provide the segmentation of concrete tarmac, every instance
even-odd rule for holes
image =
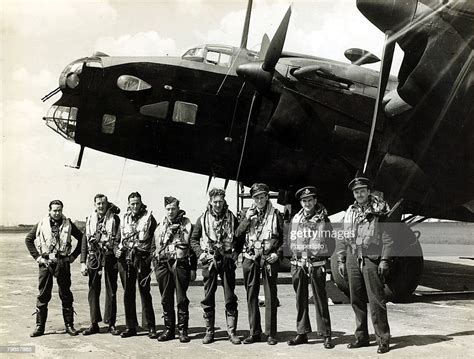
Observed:
[[[0,235],[0,357],[20,358],[25,357],[60,358],[92,357],[135,358],[149,357],[172,358],[264,358],[281,357],[285,358],[346,357],[375,357],[377,348],[371,335],[372,343],[370,347],[350,350],[345,347],[352,340],[355,325],[353,311],[349,304],[331,305],[330,310],[335,348],[327,351],[322,345],[322,339],[313,332],[308,344],[292,347],[287,346],[286,341],[295,335],[296,325],[295,295],[291,284],[279,284],[278,292],[281,305],[278,310],[278,345],[269,347],[265,342],[248,345],[233,345],[227,339],[222,288],[217,289],[216,297],[217,304],[216,315],[216,342],[205,346],[200,342],[205,332],[200,304],[203,294],[202,286],[190,286],[188,293],[190,301],[190,343],[181,344],[177,339],[163,343],[148,338],[143,330],[139,336],[125,339],[105,333],[106,325],[101,323],[102,333],[86,337],[82,335],[71,337],[65,333],[56,283],[53,287],[53,297],[49,306],[49,314],[45,336],[31,339],[29,335],[35,327],[35,317],[31,315],[34,311],[37,292],[37,265],[29,255],[24,245],[24,235],[6,236]],[[390,326],[392,335],[391,351],[383,357],[474,357],[474,297],[468,293],[449,297],[436,295],[414,297],[414,302],[388,305]],[[72,266],[72,290],[74,294],[76,315],[75,328],[83,330],[89,326],[89,309],[87,299],[87,278],[80,274],[80,265],[78,260]],[[239,300],[239,316],[238,335],[244,337],[248,335],[248,325],[245,289],[239,284],[235,290]],[[158,286],[153,286],[152,291],[154,307],[159,330],[163,329],[161,315],[162,311]],[[117,324],[120,330],[124,328],[123,291],[119,283]],[[465,280],[473,284],[473,261],[460,261],[467,270]],[[314,307],[310,307],[313,330],[316,324]],[[13,353],[14,349],[20,351],[34,350],[34,353]],[[420,287],[421,293],[428,293],[429,288]],[[141,308],[139,296],[137,296],[137,307]],[[236,274],[242,276],[241,267]],[[103,304],[104,296],[100,296]],[[372,325],[369,332],[373,333]]]

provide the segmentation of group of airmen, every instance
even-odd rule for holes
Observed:
[[[238,220],[228,207],[223,189],[211,189],[206,209],[193,226],[176,197],[164,197],[165,217],[158,223],[137,192],[128,195],[128,209],[121,219],[118,215],[121,210],[110,202],[104,194],[94,196],[94,210],[87,219],[84,235],[63,213],[63,203],[58,200],[50,201],[48,215],[32,228],[25,240],[29,252],[39,265],[39,292],[36,305],[36,327],[31,336],[36,337],[44,334],[53,281],[56,277],[66,331],[73,336],[80,334],[74,327],[73,295],[70,290],[71,282],[70,264],[80,255],[82,275],[88,276],[89,286],[88,298],[91,324],[82,334],[91,335],[99,332],[99,322],[108,323],[108,332],[125,338],[137,335],[136,289],[138,285],[142,307],[142,327],[147,328],[149,338],[164,341],[175,339],[177,325],[180,342],[188,342],[189,300],[186,293],[191,281],[195,280],[198,261],[202,268],[204,297],[201,303],[206,332],[202,342],[208,344],[214,342],[215,320],[215,294],[220,276],[224,292],[225,312],[229,341],[234,344],[261,342],[265,332],[269,346],[277,344],[277,284],[279,261],[279,250],[283,243],[283,217],[269,200],[269,188],[266,184],[256,183],[249,189],[254,202]],[[307,343],[311,329],[308,306],[308,284],[312,288],[316,312],[318,333],[324,337],[324,349],[334,348],[326,288],[326,267],[329,257],[336,251],[339,273],[349,281],[351,303],[356,317],[355,341],[348,345],[349,349],[369,346],[367,298],[378,344],[378,353],[388,352],[390,336],[384,292],[384,282],[390,270],[392,240],[380,227],[389,210],[385,201],[370,193],[370,181],[364,177],[357,177],[348,184],[356,200],[346,211],[343,229],[352,235],[334,238],[326,209],[317,199],[317,188],[310,186],[302,188],[295,193],[303,208],[292,217],[290,242],[292,283],[296,294],[297,324],[297,335],[287,342],[292,346]],[[238,304],[235,292],[236,264],[241,254],[244,282],[247,293],[248,316],[250,331],[248,337],[242,340],[236,335],[238,316]],[[155,328],[155,317],[150,289],[152,263],[161,296],[164,322],[164,331],[158,334]],[[116,295],[118,275],[124,290],[125,329],[121,332],[116,328],[117,305]],[[265,297],[265,331],[262,331],[259,304],[259,292],[262,280]],[[105,310],[102,318],[99,302],[102,273],[105,279]],[[77,238],[77,246],[72,250],[71,237]]]

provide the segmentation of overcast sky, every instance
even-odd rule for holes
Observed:
[[[125,210],[127,194],[138,189],[143,199],[159,218],[163,215],[162,197],[171,194],[177,196],[193,222],[206,204],[206,177],[136,162],[86,149],[81,170],[75,170],[63,166],[73,163],[80,146],[65,140],[45,126],[42,120],[48,109],[60,96],[55,96],[44,104],[39,99],[58,86],[59,75],[67,64],[79,58],[92,55],[97,50],[113,56],[167,55],[180,56],[189,48],[199,44],[218,43],[239,46],[247,0],[183,0],[179,1],[163,0],[119,1],[79,0],[35,1],[3,0],[0,4],[2,44],[0,103],[2,149],[1,154],[1,224],[35,223],[47,212],[47,205],[51,199],[60,198],[65,202],[64,213],[73,219],[83,219],[91,212],[93,195],[101,191]],[[351,47],[364,48],[380,56],[384,35],[359,13],[353,0],[308,0],[292,2],[292,15],[284,50],[320,56],[347,62],[342,52]],[[289,5],[289,1],[255,1],[251,20],[248,46],[257,50],[265,31],[271,38]],[[235,185],[230,183],[228,200],[235,209]],[[398,48],[392,73],[396,73],[402,55]],[[212,184],[221,187],[224,181],[217,179]]]

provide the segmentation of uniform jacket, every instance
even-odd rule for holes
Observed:
[[[169,258],[188,258],[191,266],[191,270],[195,270],[197,265],[196,256],[190,245],[190,239],[192,232],[192,224],[189,218],[185,217],[186,211],[180,210],[177,215],[176,218],[171,221],[165,216],[158,225],[154,233],[153,241],[151,250],[155,258],[161,259],[162,258],[168,259]]]
[[[92,244],[97,241],[101,243],[101,247],[108,249],[106,254],[113,254],[113,250],[120,242],[120,219],[118,215],[120,209],[110,202],[110,205],[102,220],[99,220],[96,210],[86,219],[85,239],[82,243],[81,254],[81,263],[86,263],[88,252]]]
[[[37,237],[38,227],[41,222],[32,228],[25,238],[25,243],[27,248],[31,255],[35,260],[41,255],[38,250],[35,244],[35,240]],[[74,250],[71,254],[75,259],[80,253],[81,249],[81,245],[83,237],[83,234],[70,220],[63,217],[59,225],[61,225],[64,220],[68,220],[70,223],[70,230],[71,228],[70,234],[77,240],[77,244]],[[47,219],[48,218],[50,222],[50,226],[54,226],[54,222],[48,215]],[[42,254],[48,254],[47,252]]]
[[[139,213],[134,217],[129,209],[126,214],[125,212],[120,224],[121,232],[120,244],[118,246],[119,249],[129,249],[133,248],[137,249],[141,252],[146,252],[151,253],[152,242],[154,233],[156,229],[157,223],[151,212],[147,210],[146,206],[142,205]]]
[[[243,244],[243,236],[236,237],[235,230],[237,229],[238,223],[234,214],[230,211],[226,205],[220,216],[215,215],[212,210],[210,204],[204,213],[198,218],[194,227],[190,240],[191,246],[198,259],[203,252],[205,247],[209,245],[208,239],[212,240],[217,239],[218,236],[225,235],[226,239],[231,246],[229,250],[233,251],[234,255],[237,255],[242,252]],[[216,230],[226,227],[226,234],[222,233],[216,233]],[[214,225],[218,225],[219,228],[215,230]],[[222,220],[228,223],[221,223]]]
[[[305,251],[308,258],[319,259],[330,257],[334,251],[335,247],[335,242],[333,234],[333,228],[330,222],[326,208],[318,202],[315,207],[314,214],[309,216],[305,216],[303,208],[292,217],[290,232],[290,248],[293,259],[299,259]]]
[[[356,202],[347,209],[344,219],[344,230],[346,234],[346,238],[337,240],[337,254],[340,259],[345,257],[348,252],[351,253],[368,257],[372,259],[389,258],[393,255],[393,241],[390,235],[384,230],[383,223],[389,211],[388,204],[380,198],[373,195],[369,195],[369,203],[365,206],[361,206]]]
[[[255,244],[255,242],[261,242],[263,250],[263,254],[267,255],[271,253],[276,253],[283,243],[283,219],[278,209],[274,208],[271,202],[269,200],[265,209],[265,213],[250,220],[245,216],[245,212],[242,213],[240,224],[237,228],[235,233],[237,237],[245,236],[245,245],[246,251],[251,251]]]

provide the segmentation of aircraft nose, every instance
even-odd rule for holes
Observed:
[[[382,1],[378,0],[357,0],[357,7],[362,14],[378,28],[385,33],[389,30],[394,31],[398,31],[406,25],[411,22],[416,11],[418,0],[386,0]]]

